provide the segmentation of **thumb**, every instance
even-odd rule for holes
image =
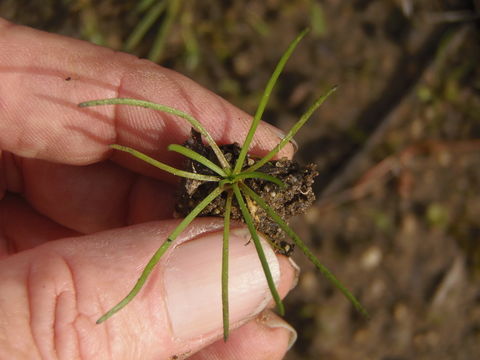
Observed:
[[[221,273],[222,223],[219,219],[205,218],[196,220],[176,241],[162,258],[142,290],[132,302],[106,322],[99,325],[95,323],[99,317],[122,299],[131,289],[147,261],[178,223],[173,220],[148,223],[103,232],[92,235],[55,241],[10,257],[0,262],[0,313],[7,314],[0,324],[0,348],[10,358],[21,358],[26,354],[43,358],[61,358],[168,359],[175,355],[194,353],[222,336]],[[231,328],[238,327],[261,312],[272,300],[254,245],[249,242],[250,237],[244,228],[232,228],[230,239],[229,303]],[[284,257],[276,256],[268,245],[264,248],[273,277],[283,297],[293,283],[293,270]]]

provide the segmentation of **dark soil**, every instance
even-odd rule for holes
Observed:
[[[312,188],[313,181],[318,174],[315,164],[310,164],[302,168],[297,162],[286,159],[271,160],[256,171],[275,177],[283,183],[283,188],[269,181],[258,178],[245,179],[244,183],[258,195],[286,222],[293,216],[305,213],[315,199]],[[291,255],[294,246],[284,240],[285,235],[277,223],[272,220],[262,208],[251,199],[246,196],[246,202],[256,229],[268,237],[275,246],[276,250],[285,255]],[[198,180],[183,178],[180,186],[176,208],[177,215],[185,217],[206,197],[218,186],[218,182],[203,182]],[[204,145],[200,133],[192,129],[191,136],[184,145],[188,148],[203,156],[219,166],[221,166],[213,151],[209,146]],[[200,212],[200,216],[209,216],[224,217],[227,195],[227,190],[211,202],[205,209]],[[235,143],[220,146],[221,150],[233,169],[241,150],[239,145]],[[185,166],[185,170],[193,173],[213,176],[218,175],[205,166],[195,161],[188,159]],[[232,203],[231,214],[231,219],[244,221],[240,208],[235,198]],[[242,171],[253,165],[258,161],[256,157],[247,156],[243,165]]]
[[[300,162],[317,164],[320,175],[313,187],[318,200],[305,215],[293,219],[292,225],[317,255],[360,299],[371,313],[369,322],[357,315],[348,302],[298,253],[294,256],[304,270],[298,286],[287,298],[287,319],[299,332],[298,340],[286,359],[380,359],[384,360],[431,359],[480,359],[480,58],[480,3],[476,0],[389,0],[318,1],[308,0],[228,1],[207,0],[199,2],[184,1],[167,39],[161,63],[187,75],[253,114],[264,85],[285,47],[306,26],[313,28],[289,62],[269,105],[264,119],[287,131],[316,97],[332,85],[339,84],[339,89],[295,138],[300,145],[297,158]],[[120,48],[141,17],[134,9],[136,1],[61,1],[3,0],[0,4],[0,15],[24,24]],[[146,56],[165,18],[160,18],[135,51],[140,56]]]

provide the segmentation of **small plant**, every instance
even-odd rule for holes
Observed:
[[[263,184],[277,193],[292,191],[291,186],[281,172],[268,171],[271,160],[293,137],[311,116],[316,109],[335,91],[334,87],[315,101],[277,146],[260,160],[249,156],[248,150],[273,88],[288,59],[299,42],[307,34],[306,29],[291,43],[281,58],[268,82],[246,137],[241,148],[235,144],[218,146],[199,121],[188,114],[170,107],[137,99],[119,98],[96,100],[80,103],[80,107],[116,104],[138,106],[157,110],[178,116],[188,121],[192,126],[192,137],[184,146],[175,144],[169,145],[168,149],[186,156],[191,164],[196,164],[192,171],[180,170],[158,161],[134,149],[116,144],[110,146],[114,149],[126,152],[146,162],[163,170],[186,179],[183,183],[187,195],[192,195],[199,188],[206,184],[209,190],[199,197],[190,210],[177,203],[177,209],[185,215],[183,219],[153,255],[141,274],[137,282],[125,298],[97,320],[98,324],[103,322],[127,305],[139,292],[162,256],[180,234],[196,216],[215,213],[224,217],[224,224],[222,258],[222,297],[224,340],[228,338],[229,330],[228,281],[228,259],[230,223],[232,218],[241,218],[247,225],[264,271],[269,288],[279,313],[284,315],[284,307],[276,288],[257,231],[259,225],[255,218],[259,208],[281,232],[286,234],[328,280],[348,298],[357,310],[366,316],[366,311],[359,302],[314,255],[286,222],[286,216],[281,217],[269,202],[253,190],[255,182]],[[278,231],[274,230],[271,235],[271,243],[277,252],[289,255],[293,246],[272,236]],[[215,212],[205,210],[216,201],[221,201],[222,210]],[[310,180],[317,174],[313,166],[302,171],[309,173]],[[209,146],[204,146],[201,139],[202,135]],[[311,181],[307,179],[307,186],[311,185]],[[313,201],[313,194],[309,201]]]

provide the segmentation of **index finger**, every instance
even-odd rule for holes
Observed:
[[[108,106],[93,108],[78,108],[77,104],[87,100],[118,97],[131,97],[151,101],[179,109],[196,117],[219,143],[242,142],[248,130],[251,117],[219,97],[184,76],[147,61],[82,41],[14,25],[0,18],[0,148],[21,156],[77,165],[89,164],[104,159],[110,151],[109,144],[117,143],[135,148],[148,154],[155,153],[155,157],[162,161],[170,162],[177,158],[166,150],[168,144],[184,142],[190,131],[190,126],[183,120],[160,112],[125,106]],[[265,153],[278,143],[279,138],[273,127],[263,124],[258,130],[251,150],[258,153]],[[281,155],[287,156],[292,154],[291,147]]]

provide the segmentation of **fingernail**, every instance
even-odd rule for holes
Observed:
[[[297,339],[297,333],[295,329],[288,323],[283,319],[271,311],[270,310],[266,310],[260,314],[258,318],[259,321],[266,326],[273,329],[279,328],[284,329],[289,333],[288,338],[288,346],[287,351],[293,346]]]
[[[292,284],[292,285],[290,288],[290,290],[294,289],[298,284],[301,270],[297,263],[291,258],[293,257],[288,257],[289,262],[294,270],[294,278]]]
[[[286,134],[282,131],[279,129],[275,127],[270,125],[271,130],[275,133],[280,140],[283,140],[286,136]],[[294,153],[296,153],[298,149],[298,144],[294,138],[292,138],[289,142],[292,144]]]
[[[174,336],[180,340],[186,340],[223,331],[222,314],[221,287],[222,245],[223,235],[222,231],[208,234],[182,244],[175,249],[167,262],[164,280],[166,295],[166,304]],[[254,245],[247,230],[242,228],[231,230],[230,235],[229,262],[229,298],[230,324],[234,324],[242,320],[252,318],[263,310],[271,300],[270,292]],[[279,263],[272,249],[265,241],[261,239],[263,247],[274,281],[277,285],[281,277]]]

